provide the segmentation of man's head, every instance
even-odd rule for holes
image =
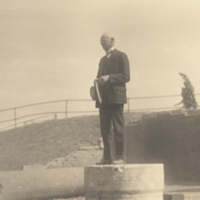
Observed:
[[[114,46],[114,38],[111,34],[107,33],[105,33],[101,36],[100,43],[105,51],[107,52],[110,48]]]

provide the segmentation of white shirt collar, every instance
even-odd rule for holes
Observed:
[[[108,53],[114,50],[115,48],[115,46],[111,47],[106,53]]]
[[[106,53],[106,57],[109,58],[111,56],[111,52],[110,54],[108,53],[112,51],[116,48],[114,46],[110,48]]]

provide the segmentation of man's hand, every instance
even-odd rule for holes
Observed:
[[[107,75],[99,77],[101,78],[105,81],[103,82],[107,82],[109,78],[109,75]]]
[[[108,81],[109,77],[109,75],[104,75],[106,76],[101,76],[100,78],[96,78],[94,81],[94,84],[97,80],[98,83],[102,85],[107,81]]]

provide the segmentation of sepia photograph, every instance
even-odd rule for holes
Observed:
[[[0,200],[200,200],[200,108],[200,0],[194,0],[41,0],[0,0],[0,90],[1,94],[0,109]]]

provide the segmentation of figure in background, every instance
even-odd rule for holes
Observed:
[[[194,93],[194,89],[193,86],[192,86],[190,81],[186,75],[182,73],[180,73],[180,74],[184,81],[184,86],[186,86],[182,88],[182,92],[181,94],[183,99],[182,99],[180,103],[174,105],[179,105],[183,103],[183,108],[188,109],[197,109],[198,106],[196,101]]]

